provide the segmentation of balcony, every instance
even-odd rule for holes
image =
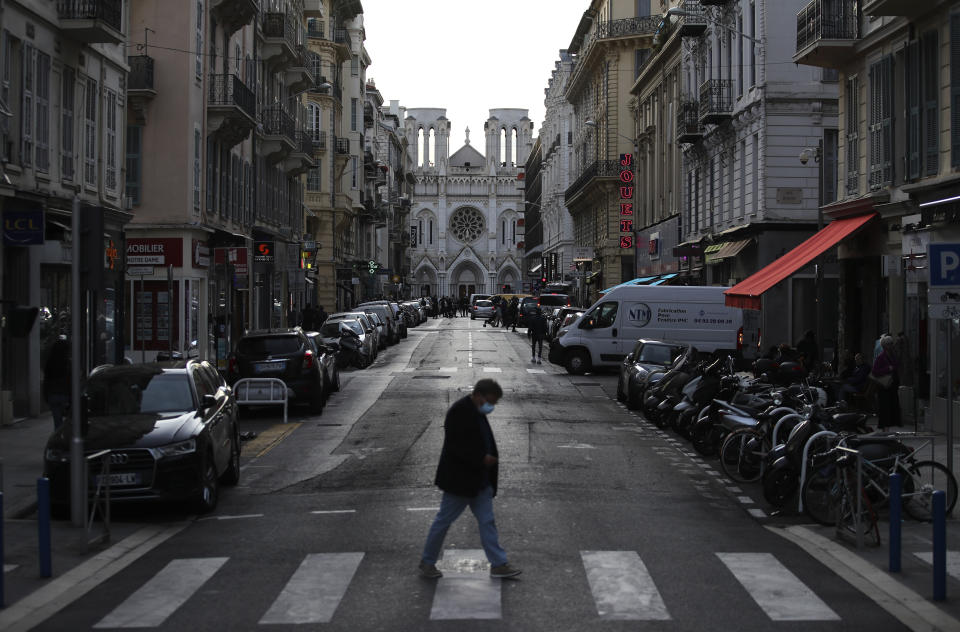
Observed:
[[[327,132],[323,131],[311,133],[311,141],[314,153],[319,150],[324,152],[327,148]]]
[[[350,140],[347,138],[335,138],[335,154],[342,156],[346,155],[349,156],[351,152],[350,149]]]
[[[711,79],[702,83],[700,87],[699,110],[699,117],[702,124],[719,124],[731,118],[733,110],[732,81],[726,80]]]
[[[315,39],[328,39],[326,35],[325,25],[326,23],[322,20],[315,18],[309,18],[307,21],[307,37]]]
[[[256,100],[254,92],[247,87],[239,77],[233,74],[215,74],[209,76],[208,87],[208,128],[220,141],[230,146],[234,145],[245,139],[256,126]]]
[[[222,25],[228,36],[242,27],[251,23],[259,10],[258,0],[213,0],[211,11],[218,24]]]
[[[60,29],[72,39],[86,43],[99,43],[118,44],[126,40],[122,31],[122,0],[57,0],[57,9]]]
[[[569,204],[593,179],[607,178],[613,180],[618,180],[620,171],[619,160],[597,160],[587,167],[574,182],[565,192],[565,203]]]
[[[297,57],[298,47],[296,26],[291,17],[284,13],[264,13],[262,21],[263,45],[261,51],[262,57],[273,70],[280,70],[292,64]]]
[[[154,59],[146,55],[128,56],[128,64],[130,68],[128,79],[128,96],[140,95],[150,98],[156,95],[154,83]]]
[[[687,14],[679,17],[677,28],[681,37],[699,37],[707,30],[707,18],[706,13],[700,2],[689,0],[685,0],[680,3],[680,8]]]
[[[700,0],[700,4],[703,6],[724,6],[730,4],[731,0]]]
[[[364,103],[364,122],[372,125],[374,121],[374,109],[372,103]]]
[[[313,154],[314,144],[310,132],[302,131],[298,131],[296,135],[296,142],[294,148],[285,159],[284,170],[289,176],[296,176],[305,173],[315,165]]]
[[[838,68],[850,61],[854,46],[859,36],[859,24],[857,14],[857,0],[813,0],[797,14],[797,31],[796,52],[793,58],[794,63],[830,68]]]
[[[677,136],[676,140],[678,144],[686,144],[695,143],[701,140],[703,136],[703,130],[699,116],[699,105],[697,101],[681,101],[677,111]]]
[[[297,144],[296,122],[280,105],[274,105],[264,109],[261,114],[261,151],[265,156],[268,163],[276,163],[283,159],[293,151]]]
[[[292,93],[300,93],[305,91],[313,85],[315,81],[308,59],[306,49],[303,45],[297,46],[296,56],[287,69],[284,76],[287,89]]]

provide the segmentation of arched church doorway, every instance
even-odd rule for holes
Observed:
[[[472,294],[483,291],[483,285],[479,280],[477,271],[469,266],[465,266],[458,269],[453,276],[454,280],[451,287],[458,298],[467,298]]]

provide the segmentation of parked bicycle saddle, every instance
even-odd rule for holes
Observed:
[[[872,461],[876,461],[892,457],[898,455],[905,455],[911,452],[910,448],[897,439],[890,437],[873,437],[855,436],[850,438],[846,441],[845,446],[859,451],[864,459]]]
[[[832,414],[829,419],[828,429],[838,432],[859,432],[865,428],[867,416],[861,413],[843,412]]]

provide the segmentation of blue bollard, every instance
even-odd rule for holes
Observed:
[[[901,572],[901,566],[902,497],[902,478],[900,474],[892,474],[889,478],[889,519],[890,523],[889,534],[889,572]]]
[[[933,535],[933,570],[934,574],[933,581],[934,588],[933,593],[933,599],[939,601],[946,600],[946,534],[945,530],[946,506],[946,491],[934,491],[932,501]]]
[[[0,565],[1,567],[5,558],[4,547],[4,536],[3,531],[4,521],[3,498],[3,494],[0,490]],[[4,571],[0,567],[0,608],[5,608],[4,589]]]
[[[38,546],[40,577],[45,578],[51,577],[52,573],[51,546],[51,533],[50,494],[49,479],[41,477],[37,481],[38,517]]]

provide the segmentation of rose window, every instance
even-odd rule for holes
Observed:
[[[471,208],[457,210],[450,219],[450,229],[455,237],[460,241],[464,243],[472,243],[481,237],[484,229],[484,219],[482,215],[478,210]]]

